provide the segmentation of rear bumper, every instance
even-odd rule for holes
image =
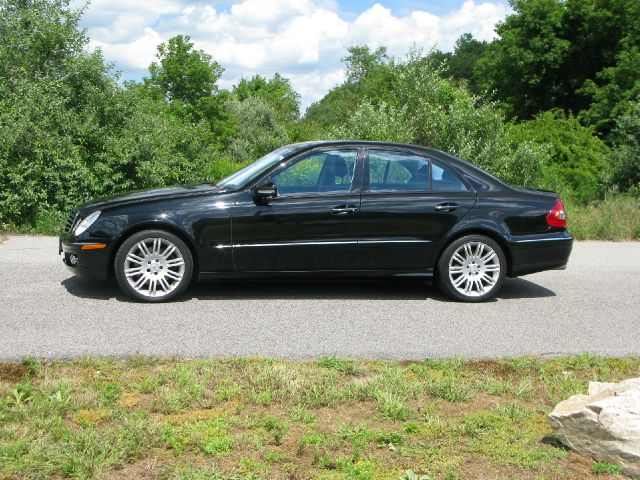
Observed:
[[[98,250],[81,250],[82,245],[86,245],[86,242],[79,243],[73,242],[69,242],[64,236],[59,238],[59,252],[62,256],[62,260],[65,266],[73,273],[82,277],[105,280],[109,277],[109,270],[110,248]]]
[[[558,269],[565,269],[572,249],[573,242],[573,238],[567,231],[554,233],[511,237],[507,239],[510,248],[511,260],[510,268],[508,275],[513,277],[547,270]]]

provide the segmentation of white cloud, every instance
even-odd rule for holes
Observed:
[[[364,43],[372,47],[386,45],[392,55],[404,55],[413,44],[426,49],[434,47],[449,51],[460,34],[471,32],[477,39],[488,40],[494,36],[493,26],[507,14],[508,8],[503,0],[495,0],[479,3],[474,0],[467,0],[456,10],[446,15],[438,16],[426,11],[415,10],[406,15],[398,15],[381,3],[377,3],[353,18],[348,19],[341,17],[338,4],[333,0],[240,0],[227,9],[218,9],[216,0],[194,0],[187,2],[179,0],[92,0],[82,20],[92,41],[90,46],[102,48],[107,59],[115,62],[128,79],[139,75],[155,58],[157,44],[177,34],[189,34],[197,47],[205,50],[226,68],[222,84],[228,86],[236,82],[240,75],[249,76],[257,73],[270,76],[277,71],[290,79],[303,98],[303,107],[321,97],[344,78],[339,59],[345,55],[346,46]]]

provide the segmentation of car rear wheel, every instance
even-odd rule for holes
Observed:
[[[506,271],[506,258],[502,249],[498,243],[487,237],[480,235],[470,235],[455,240],[444,250],[438,262],[437,269],[437,280],[441,289],[450,296],[456,299],[471,302],[478,302],[489,299],[495,296],[501,287]]]
[[[160,230],[148,230],[139,232],[126,239],[120,247],[115,258],[115,275],[119,285],[124,292],[135,299],[148,302],[161,302],[170,300],[180,295],[190,283],[193,271],[193,260],[189,247],[178,237],[168,232]]]

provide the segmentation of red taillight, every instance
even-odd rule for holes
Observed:
[[[546,218],[547,224],[552,227],[566,228],[567,221],[566,220],[566,213],[562,202],[559,198],[550,211]]]

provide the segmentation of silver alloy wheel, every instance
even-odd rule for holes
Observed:
[[[185,260],[177,246],[167,239],[155,237],[142,240],[131,247],[125,258],[124,273],[129,284],[136,292],[147,297],[162,297],[176,289],[182,282],[185,271]]]
[[[494,249],[482,241],[472,241],[463,244],[453,253],[449,261],[449,278],[452,285],[458,292],[468,297],[477,297],[485,295],[491,291],[497,283],[500,276],[500,260]]]

